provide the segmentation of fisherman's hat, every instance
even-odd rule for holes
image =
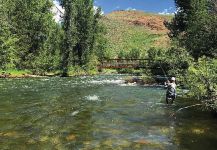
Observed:
[[[171,80],[174,81],[176,80],[175,77],[172,77]]]

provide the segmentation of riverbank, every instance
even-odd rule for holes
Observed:
[[[51,72],[42,74],[34,74],[30,71],[26,70],[11,70],[1,71],[0,69],[1,75],[0,73],[0,78],[33,78],[52,77],[61,77],[60,71],[55,72]],[[155,86],[162,85],[163,83],[163,81],[159,81],[159,79],[149,76],[143,76],[135,74],[131,74],[123,79],[126,85],[127,84],[135,84],[140,85]],[[101,72],[86,72],[82,70],[78,70],[80,71],[70,71],[68,75],[68,77],[85,76],[103,75],[107,75],[120,74],[115,70],[108,70]]]
[[[36,75],[34,75],[30,72],[32,71],[24,70],[0,70],[0,78],[20,78],[35,77],[39,77]]]
[[[0,78],[32,78],[49,77],[56,77],[61,76],[61,71],[47,72],[39,74],[40,73],[33,73],[32,71],[26,70],[15,70],[11,69],[13,70],[0,70]],[[117,74],[119,73],[115,70],[111,69],[103,70],[103,72],[99,72],[94,70],[95,71],[85,71],[81,69],[75,69],[77,70],[72,70],[68,72],[68,77],[83,76],[103,75],[113,74]]]
[[[46,74],[42,75],[35,74],[31,71],[27,70],[16,70],[10,69],[12,70],[0,70],[0,78],[34,78],[45,77],[49,76],[54,75],[54,73],[50,74]]]
[[[166,80],[165,78],[158,76],[160,77],[146,76],[142,75],[144,76],[130,76],[124,79],[126,84],[130,84],[145,85],[155,85],[153,86],[160,85],[164,85],[164,83]]]

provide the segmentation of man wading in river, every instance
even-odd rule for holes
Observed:
[[[176,88],[175,77],[173,77],[172,76],[171,81],[167,81],[166,85],[167,85],[166,100],[166,102],[168,105],[170,100],[172,104],[176,97]]]

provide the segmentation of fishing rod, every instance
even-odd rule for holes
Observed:
[[[161,60],[159,63],[159,65],[160,67],[163,72],[165,78],[168,80],[168,77],[166,73],[161,64]]]
[[[163,73],[165,78],[166,78],[166,82],[168,82],[169,78],[166,72],[162,66],[161,61],[159,61],[159,65]],[[164,84],[165,86],[165,81]]]

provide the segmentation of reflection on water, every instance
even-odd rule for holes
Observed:
[[[164,89],[157,87],[148,87],[123,84],[122,76],[96,76],[94,77],[60,78],[20,79],[1,79],[0,82],[0,149],[28,149],[58,149],[62,150],[75,149],[87,150],[92,149],[130,149],[160,150],[191,149],[203,150],[206,149],[216,149],[217,133],[217,126],[216,121],[207,112],[201,112],[196,109],[186,110],[181,111],[173,117],[170,117],[177,109],[188,104],[188,100],[178,99],[174,105],[166,105],[164,101]]]

